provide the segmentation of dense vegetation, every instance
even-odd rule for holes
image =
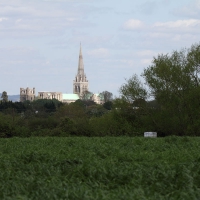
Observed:
[[[180,135],[200,135],[199,127],[200,121],[200,48],[200,44],[195,44],[191,48],[178,51],[174,51],[170,54],[161,54],[154,58],[151,65],[147,68],[146,68],[142,74],[145,82],[145,86],[136,74],[127,80],[126,84],[121,86],[120,91],[125,102],[134,103],[139,107],[142,112],[138,114],[137,118],[139,118],[149,130],[153,130],[161,132],[165,135],[175,134]],[[152,102],[147,103],[148,99],[152,99]]]
[[[128,200],[137,199],[139,200],[144,199],[189,199],[191,200],[200,199],[200,157],[199,153],[200,149],[199,142],[200,138],[169,136],[171,137],[159,138],[155,139],[138,137],[131,138],[127,137],[67,137],[63,138],[53,137],[40,138],[34,137],[21,139],[23,138],[0,139],[0,179],[2,180],[0,186],[0,199],[79,199],[83,200],[104,199],[124,199]]]
[[[153,131],[157,132],[159,136],[177,135],[182,136],[200,136],[199,128],[200,120],[200,43],[188,49],[184,49],[180,51],[173,51],[172,54],[160,55],[152,60],[152,65],[145,69],[142,75],[146,84],[146,87],[136,74],[126,80],[126,83],[121,86],[119,90],[121,96],[109,102],[109,100],[112,94],[108,92],[103,95],[107,94],[106,102],[102,105],[97,105],[93,102],[85,99],[77,101],[68,105],[60,102],[55,99],[51,100],[38,100],[31,102],[27,101],[23,103],[17,102],[13,103],[7,101],[7,94],[4,90],[0,104],[0,137],[7,137],[18,136],[22,137],[37,136],[125,136],[141,136],[146,131]]]
[[[112,102],[108,102],[103,105],[97,105],[93,102],[87,101],[86,102],[79,100],[74,103],[69,104],[63,104],[56,100],[37,100],[33,102],[26,102],[22,103],[2,102],[0,104],[0,108],[2,112],[0,114],[0,137],[9,137],[16,136],[20,137],[39,136],[104,136],[108,135],[112,136],[125,135],[130,135],[139,134],[134,132],[134,128],[125,120],[121,114],[114,110],[110,111]]]
[[[69,104],[64,104],[56,100],[40,100],[10,103],[4,90],[0,104],[0,137],[5,139],[0,139],[0,179],[4,181],[0,186],[0,199],[94,199],[200,199],[200,173],[199,138],[193,137],[177,137],[168,135],[189,136],[199,136],[200,112],[200,45],[193,45],[189,50],[173,51],[171,55],[160,55],[152,60],[152,65],[145,69],[142,75],[145,81],[145,87],[137,75],[133,75],[119,89],[121,97],[111,101],[107,100],[102,106],[86,99]],[[142,136],[145,131],[157,131],[159,136],[169,136],[164,138],[120,137],[124,136]],[[92,136],[106,136],[104,137],[90,137]],[[112,93],[107,93],[109,98]],[[44,138],[40,136],[50,136]]]

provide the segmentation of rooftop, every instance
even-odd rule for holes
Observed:
[[[79,94],[63,94],[63,100],[76,100],[80,99],[78,95]]]

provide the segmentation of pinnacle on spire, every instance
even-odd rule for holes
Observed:
[[[84,76],[84,67],[83,60],[82,51],[81,44],[80,42],[80,47],[79,60],[78,67],[78,71],[77,75],[81,75]]]
[[[80,50],[79,57],[81,55],[82,57],[82,50],[81,41],[80,44]]]

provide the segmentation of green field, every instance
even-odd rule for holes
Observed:
[[[200,199],[200,138],[180,137],[171,136],[164,138],[141,138],[119,137],[95,137],[91,138],[81,137],[55,138],[51,137],[41,138],[23,138],[0,139],[0,199],[34,199],[38,200],[49,199],[78,199],[82,200],[107,199],[115,200],[120,199],[124,200],[133,199],[181,199]]]

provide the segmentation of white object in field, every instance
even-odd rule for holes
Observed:
[[[144,132],[144,137],[157,137],[157,132]]]

